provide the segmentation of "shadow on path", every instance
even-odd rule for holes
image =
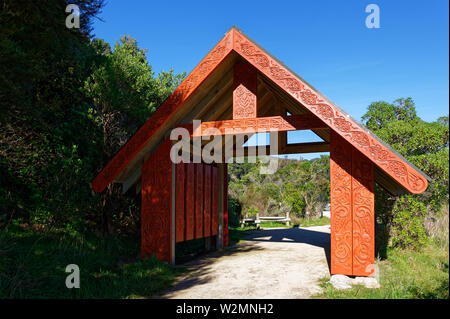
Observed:
[[[266,229],[251,231],[248,234],[244,239],[248,241],[263,242],[271,242],[294,243],[303,243],[323,248],[327,259],[328,268],[331,272],[330,264],[331,266],[330,247],[330,234],[325,232],[302,228],[277,228],[273,229]]]

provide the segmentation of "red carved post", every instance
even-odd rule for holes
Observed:
[[[172,145],[171,141],[167,138],[158,148],[143,165],[142,172],[141,235],[141,254],[143,258],[154,253],[158,259],[169,262],[171,261],[172,231],[171,205],[172,201],[172,163],[170,159],[170,149]]]
[[[352,186],[351,168],[352,164],[352,152],[351,145],[334,132],[331,132],[330,143],[330,191],[331,213],[331,273],[335,274],[352,275]]]
[[[257,118],[257,100],[256,96],[257,92],[257,69],[248,63],[239,63],[234,66],[233,73],[234,90],[233,93],[233,119],[253,118]]]
[[[224,208],[223,213],[223,246],[226,247],[228,246],[228,178],[227,169],[227,165],[226,163],[223,165],[224,169],[224,179],[223,183],[224,183],[223,204]]]
[[[352,195],[353,217],[353,275],[358,276],[369,276],[374,274],[375,253],[374,250],[375,225],[374,206],[374,167],[372,162],[358,150],[353,149],[352,158]]]
[[[374,267],[374,233],[375,227],[374,220],[374,165],[369,159],[336,133],[331,131],[330,148],[330,174],[331,208],[331,274],[339,274],[361,276],[373,275]]]

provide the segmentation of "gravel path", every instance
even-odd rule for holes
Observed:
[[[284,228],[268,229],[250,232],[247,238],[234,247],[221,252],[213,252],[185,264],[191,271],[187,274],[178,278],[173,287],[160,296],[160,298],[215,298],[219,299],[236,298],[306,298],[321,291],[318,279],[329,275],[330,225],[301,228]]]

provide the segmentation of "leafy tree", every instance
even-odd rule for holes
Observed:
[[[163,72],[156,77],[146,58],[146,50],[139,48],[136,40],[128,36],[123,36],[115,45],[113,51],[103,40],[95,39],[92,42],[98,53],[104,57],[86,81],[83,89],[92,102],[89,110],[91,117],[103,133],[103,148],[108,160],[148,118],[171,92],[176,88],[184,77],[184,74],[175,75],[172,70],[168,72]]]
[[[362,120],[365,124],[370,130],[375,131],[384,127],[388,123],[396,120],[401,121],[407,121],[416,120],[417,118],[414,101],[410,98],[405,99],[399,99],[395,100],[393,104],[382,101],[376,102],[371,103],[368,108],[367,112],[362,116]]]
[[[5,0],[1,3],[0,24],[2,31],[0,35],[0,100],[2,115],[0,119],[0,215],[3,220],[16,220],[40,229],[60,229],[72,233],[90,229],[111,232],[113,222],[118,226],[132,224],[130,210],[137,209],[139,200],[121,195],[111,188],[100,196],[92,193],[89,183],[111,157],[162,102],[182,79],[185,74],[177,75],[170,71],[155,76],[148,62],[144,50],[139,48],[136,41],[130,37],[124,37],[112,48],[103,40],[91,38],[91,23],[103,6],[103,0],[77,0],[69,2],[80,6],[80,29],[68,29],[65,25],[67,0],[50,0],[44,3]]]
[[[426,122],[417,117],[414,101],[410,98],[397,100],[393,103],[381,102],[372,103],[362,118],[365,125],[378,136],[429,176],[432,180],[425,194],[409,197],[393,197],[376,187],[376,205],[378,218],[385,227],[385,235],[398,236],[398,225],[402,224],[401,219],[405,217],[402,235],[412,233],[412,231],[407,229],[410,224],[405,210],[410,209],[411,215],[416,211],[423,211],[417,208],[423,203],[428,206],[428,214],[437,214],[440,210],[442,204],[448,202],[449,164],[449,135],[448,116],[440,117],[436,122]],[[409,242],[411,238],[400,236],[401,240],[389,240],[394,245],[402,245]],[[422,229],[424,214],[415,214],[415,220],[422,219]],[[414,242],[420,244],[422,240],[415,240]],[[417,222],[413,232],[417,232]],[[382,241],[389,242],[386,238]]]

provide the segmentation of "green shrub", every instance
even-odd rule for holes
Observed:
[[[391,227],[391,240],[390,244],[392,247],[413,248],[418,248],[427,243],[428,239],[424,225],[424,220],[427,214],[427,210],[424,204],[413,197],[413,196],[408,195],[400,198],[395,204],[393,210],[393,216]]]

